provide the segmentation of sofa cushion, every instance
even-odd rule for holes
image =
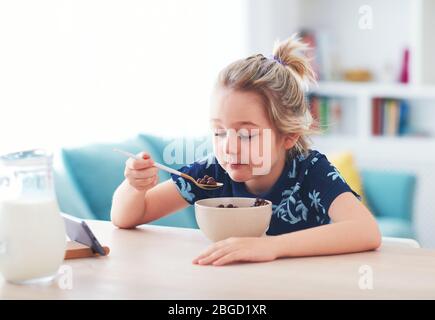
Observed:
[[[78,185],[72,172],[65,167],[64,153],[57,151],[54,155],[53,167],[54,169],[54,184],[59,207],[62,212],[68,213],[82,219],[96,219],[97,217],[93,213]]]
[[[363,170],[361,171],[366,198],[373,213],[378,217],[400,218],[406,221],[411,221],[414,201],[414,196],[416,181],[415,175],[407,172],[392,172],[377,170]]]
[[[415,238],[414,230],[411,221],[398,218],[382,217],[378,217],[377,219],[379,227],[381,231],[383,237],[388,237],[409,238]]]
[[[354,161],[352,153],[348,152],[341,152],[343,153],[328,154],[328,159],[336,168],[340,173],[352,190],[359,194],[364,203],[366,202],[363,189],[361,176],[359,171]]]
[[[91,210],[97,219],[106,220],[110,220],[111,200],[114,192],[124,178],[124,170],[126,158],[122,155],[113,151],[114,147],[136,153],[146,150],[151,153],[153,157],[159,156],[154,150],[152,146],[140,139],[134,139],[124,142],[109,144],[96,144],[85,146],[78,148],[65,149],[62,151],[66,169],[71,173],[80,192],[86,200]]]

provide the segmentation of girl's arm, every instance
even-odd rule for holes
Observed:
[[[277,251],[277,257],[284,257],[307,256],[338,254],[364,251],[377,249],[381,244],[381,234],[375,219],[367,208],[349,191],[338,196],[332,203],[328,213],[332,220],[331,224],[278,236],[276,237]]]
[[[133,228],[139,225],[147,223],[158,219],[170,213],[183,209],[189,205],[187,201],[181,196],[176,186],[171,179],[156,185],[152,189],[140,191],[131,186],[126,179],[116,190],[113,197],[111,213],[112,222],[119,228]]]
[[[338,254],[373,250],[379,247],[381,243],[381,235],[375,219],[367,208],[350,192],[345,192],[338,196],[332,203],[328,213],[332,220],[331,224],[308,229],[278,236],[258,238],[232,238],[215,243],[193,261],[193,263],[204,264],[222,265],[238,261],[270,261],[280,257],[288,257],[309,256]]]
[[[137,226],[160,218],[172,212],[182,209],[188,205],[187,201],[180,195],[175,184],[170,179],[158,185],[158,169],[154,166],[154,162],[150,155],[145,152],[140,152],[136,158],[129,158],[126,162],[124,174],[126,178],[116,190],[112,200],[111,217],[113,224],[121,228],[133,228]]]

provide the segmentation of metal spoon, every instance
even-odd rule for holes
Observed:
[[[194,178],[186,174],[173,169],[156,162],[154,162],[154,166],[158,168],[167,172],[175,174],[191,181],[197,186],[202,189],[207,190],[214,190],[223,186],[223,183],[217,182],[216,181],[216,185],[210,185],[198,183]],[[115,148],[114,147],[113,151],[120,153],[128,157],[130,157],[137,160],[141,160],[141,158],[132,153],[122,150]]]

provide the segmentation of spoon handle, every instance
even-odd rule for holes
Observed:
[[[182,176],[182,174],[181,172],[166,166],[156,162],[155,161],[154,166],[160,169],[179,176]]]

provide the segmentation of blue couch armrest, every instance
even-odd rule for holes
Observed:
[[[407,172],[374,170],[366,170],[361,170],[364,191],[368,205],[378,221],[383,235],[397,237],[413,237],[413,211],[416,181],[415,175]]]
[[[375,215],[385,217],[400,218],[411,221],[412,215],[416,182],[416,178],[414,174],[403,172],[391,172],[376,170],[361,170],[364,190],[369,205]]]
[[[95,219],[97,218],[93,213],[86,200],[82,194],[78,185],[71,171],[65,167],[64,155],[61,151],[57,151],[54,156],[54,185],[59,206],[61,211],[83,219]]]

